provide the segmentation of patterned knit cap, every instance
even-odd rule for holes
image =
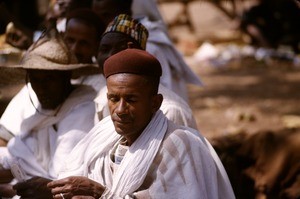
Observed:
[[[110,32],[118,32],[123,33],[129,36],[133,39],[138,42],[138,43],[144,51],[146,49],[146,45],[147,39],[149,34],[147,29],[140,23],[139,22],[128,15],[124,14],[119,14],[121,15],[116,16],[113,21],[109,24],[106,30],[103,35],[103,36],[106,34]]]

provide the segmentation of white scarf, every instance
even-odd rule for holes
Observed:
[[[135,191],[141,186],[145,178],[149,168],[153,161],[160,147],[167,130],[167,119],[159,109],[151,121],[138,138],[129,148],[117,171],[113,176],[112,182],[104,182],[101,174],[102,168],[95,168],[91,170],[91,165],[98,161],[103,162],[106,157],[105,157],[116,142],[121,138],[115,131],[110,116],[105,118],[97,124],[79,144],[75,147],[66,163],[64,170],[60,173],[59,178],[77,175],[89,176],[93,173],[97,173],[93,179],[99,182],[111,184],[111,190],[104,193],[103,197],[108,198],[112,195],[116,195],[122,197]],[[99,179],[95,179],[97,175]]]
[[[11,139],[8,144],[7,148],[9,152],[9,155],[2,155],[1,162],[5,168],[10,168],[10,164],[18,160],[19,164],[28,175],[27,178],[31,176],[41,176],[49,178],[56,178],[57,173],[52,170],[49,170],[43,166],[42,167],[43,163],[39,162],[38,157],[35,156],[29,145],[34,144],[40,144],[35,148],[45,148],[46,152],[49,153],[51,152],[46,150],[49,143],[53,146],[57,146],[56,145],[57,136],[59,136],[51,126],[58,123],[76,107],[86,102],[92,101],[96,94],[92,88],[85,86],[80,86],[70,94],[70,95],[63,104],[58,113],[55,117],[51,117],[39,114],[38,112],[30,117],[26,119],[22,122],[20,134]],[[65,134],[64,136],[72,139],[73,134],[71,135]],[[36,137],[40,137],[41,142],[36,142]],[[32,135],[32,133],[36,133],[40,133],[37,135]]]

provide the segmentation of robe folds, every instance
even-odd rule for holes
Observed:
[[[58,178],[62,178],[70,176],[85,176],[107,187],[101,198],[180,198],[215,199],[222,198],[227,199],[231,199],[235,198],[233,191],[223,166],[208,141],[196,130],[183,126],[179,126],[168,120],[160,110],[154,116],[151,121],[134,143],[129,148],[120,164],[116,166],[111,157],[112,150],[122,137],[115,132],[111,118],[107,117],[100,121],[74,149],[66,161]]]
[[[36,176],[52,179],[56,179],[63,162],[73,148],[89,131],[94,125],[95,106],[93,100],[96,94],[96,93],[90,86],[78,86],[68,97],[57,111],[57,115],[48,115],[53,113],[53,111],[43,111],[42,114],[34,108],[28,97],[24,97],[22,103],[23,106],[22,111],[17,111],[17,113],[25,113],[23,119],[21,116],[15,117],[21,119],[14,125],[18,125],[19,132],[14,132],[15,136],[9,140],[7,147],[0,147],[0,164],[6,169],[10,169],[12,163],[18,162],[20,166],[26,174],[26,179]],[[39,103],[33,102],[39,111],[41,109]]]

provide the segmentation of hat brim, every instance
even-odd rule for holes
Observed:
[[[1,74],[7,74],[6,76],[11,78],[13,81],[16,80],[22,81],[25,79],[26,75],[26,70],[34,69],[41,70],[54,70],[67,71],[71,71],[72,73],[72,78],[77,78],[81,76],[85,76],[99,74],[101,73],[101,71],[97,64],[81,64],[65,65],[66,69],[62,70],[63,67],[61,65],[57,67],[56,68],[55,63],[51,69],[40,68],[38,67],[24,67],[24,65],[19,64],[21,65],[2,65],[0,66],[0,70]]]
[[[32,57],[29,55],[22,60],[20,64],[12,65],[8,65],[5,67],[17,68],[30,69],[49,70],[72,70],[80,68],[84,68],[88,66],[90,66],[90,64],[86,64],[76,63],[77,64],[69,63],[57,63],[44,57],[36,56]]]

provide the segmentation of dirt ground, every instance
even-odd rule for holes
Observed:
[[[199,130],[206,136],[211,137],[232,133],[237,133],[241,132],[254,133],[259,131],[268,130],[276,131],[285,128],[298,127],[299,123],[300,110],[300,106],[299,102],[300,96],[299,90],[300,86],[300,70],[286,63],[274,63],[270,65],[258,62],[253,59],[245,59],[230,63],[222,68],[218,68],[199,64],[192,67],[201,78],[204,84],[203,88],[189,86],[191,107],[197,120]]]

